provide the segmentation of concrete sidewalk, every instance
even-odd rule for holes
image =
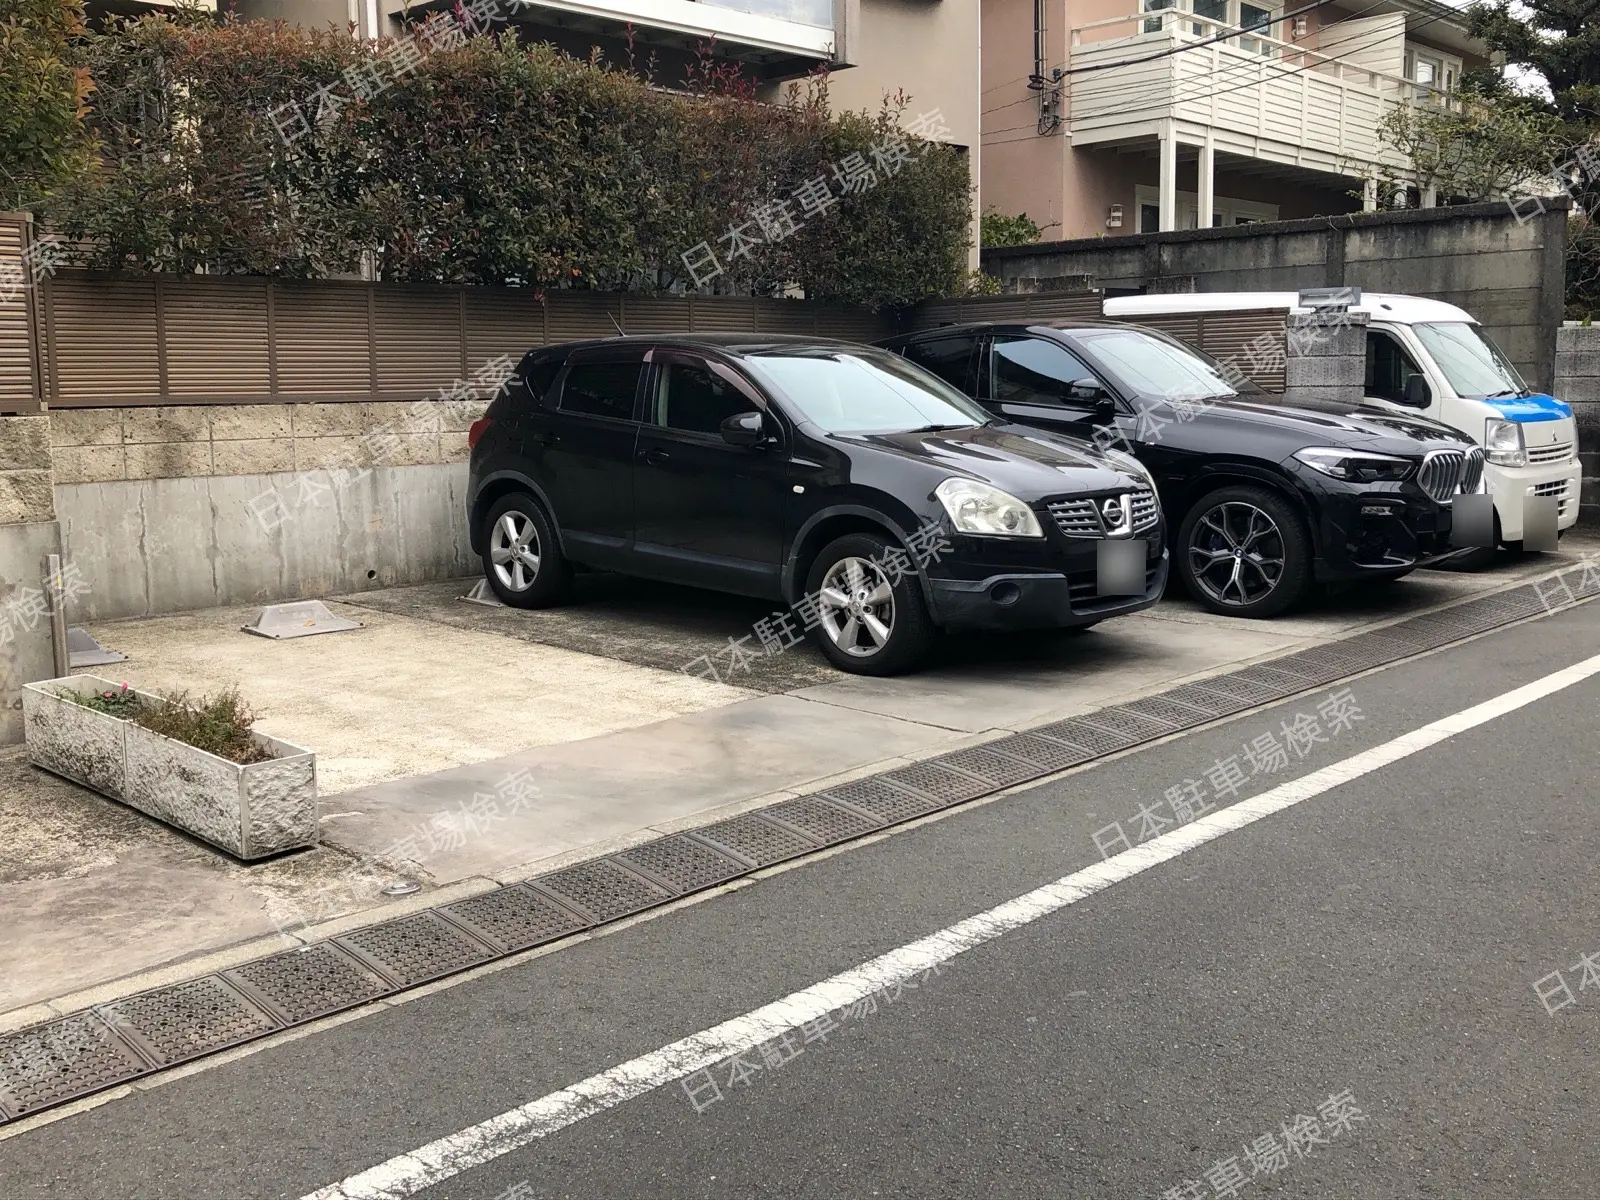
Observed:
[[[236,632],[253,613],[225,609],[94,627],[101,640],[132,655],[128,664],[104,669],[146,687],[186,686],[199,692],[237,683],[264,712],[263,730],[318,750],[324,785],[322,847],[246,867],[127,809],[28,767],[18,751],[0,757],[0,899],[12,931],[0,948],[0,1029],[72,1009],[166,979],[196,974],[279,947],[474,891],[824,786],[1321,642],[1550,571],[1596,543],[1568,538],[1562,556],[1508,561],[1482,574],[1421,573],[1390,587],[1352,594],[1287,620],[1243,623],[1176,602],[1075,635],[950,640],[928,671],[892,680],[845,676],[824,667],[809,646],[756,662],[737,688],[690,677],[659,664],[688,661],[748,627],[748,602],[696,608],[691,592],[679,605],[688,623],[622,611],[601,592],[594,611],[515,612],[459,604],[460,582],[347,597],[339,610],[365,622],[360,632],[278,643]],[[418,880],[421,893],[394,901],[378,889],[400,876]]]

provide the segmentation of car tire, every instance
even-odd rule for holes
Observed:
[[[817,623],[811,633],[825,656],[838,668],[856,674],[883,676],[912,670],[927,657],[937,634],[915,573],[900,573],[892,580],[881,564],[895,544],[881,536],[857,532],[837,539],[824,547],[813,562],[807,576],[806,595],[816,598]]]
[[[559,602],[569,593],[572,580],[572,565],[566,560],[549,519],[540,503],[531,495],[519,492],[508,495],[496,502],[486,515],[482,532],[484,573],[492,591],[507,606],[526,609],[545,607]]]
[[[1205,495],[1190,508],[1180,525],[1176,554],[1178,570],[1189,593],[1200,605],[1217,614],[1261,619],[1278,615],[1302,599],[1311,585],[1311,539],[1299,511],[1283,496],[1263,488],[1231,485]]]

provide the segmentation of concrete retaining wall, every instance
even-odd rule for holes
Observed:
[[[1109,295],[1177,290],[1206,292],[1281,290],[1350,285],[1369,291],[1417,294],[1457,304],[1475,315],[1529,379],[1549,389],[1554,375],[1555,332],[1563,319],[1566,228],[1570,200],[1553,199],[1542,213],[1520,220],[1504,203],[1343,216],[1225,228],[1078,240],[984,250],[983,270],[1001,278],[1009,291],[1041,290],[1051,278],[1091,276]]]
[[[45,556],[61,551],[52,487],[50,424],[46,416],[0,417],[0,746],[22,741],[22,689],[25,684],[51,678],[55,674],[50,621],[44,605],[43,566]]]
[[[336,594],[467,574],[475,569],[465,530],[466,428],[485,405],[424,402],[417,404],[303,404],[59,410],[49,414],[57,467],[55,498],[65,556],[87,586],[69,602],[68,618],[76,622]]]
[[[1580,522],[1586,524],[1600,523],[1600,327],[1568,327],[1557,332],[1554,394],[1572,405],[1575,413],[1583,472],[1580,512]]]

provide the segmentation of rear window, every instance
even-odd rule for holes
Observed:
[[[633,420],[635,396],[642,367],[642,362],[590,362],[573,365],[567,373],[562,389],[559,407],[562,412],[624,420]]]

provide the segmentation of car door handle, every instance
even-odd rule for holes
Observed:
[[[641,451],[640,458],[649,465],[659,465],[669,460],[670,456],[667,451],[657,448],[653,448]]]
[[[530,440],[535,443],[542,445],[552,445],[558,443],[560,439],[559,435],[553,432],[535,432],[530,435]]]

